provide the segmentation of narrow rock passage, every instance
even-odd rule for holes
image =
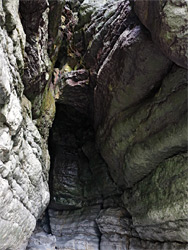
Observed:
[[[66,42],[61,49],[56,65],[54,81],[56,104],[56,113],[49,139],[49,148],[51,159],[50,182],[51,201],[48,210],[50,233],[53,247],[59,249],[84,250],[88,249],[99,250],[187,249],[187,194],[186,190],[187,176],[186,156],[187,140],[186,114],[187,110],[186,99],[186,70],[178,66],[173,62],[182,63],[184,57],[176,54],[179,59],[171,61],[177,51],[168,53],[164,47],[160,49],[155,45],[154,36],[143,26],[138,18],[143,19],[141,11],[143,7],[141,3],[125,1],[109,1],[99,6],[95,3],[88,3],[84,2],[76,5],[71,2],[65,8],[63,21],[66,26]],[[157,37],[157,43],[163,46],[164,39],[159,42]],[[164,5],[162,11],[169,13]],[[178,46],[182,41],[178,41],[173,46]],[[180,204],[183,210],[179,214]],[[144,25],[149,26],[144,19]],[[77,14],[78,20],[74,19]]]
[[[184,0],[149,0],[28,0],[0,0],[0,250],[142,250],[188,250],[188,171],[187,80],[187,40],[188,2]]]

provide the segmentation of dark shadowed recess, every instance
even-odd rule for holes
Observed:
[[[79,209],[83,207],[92,206],[97,204],[102,207],[105,200],[111,197],[120,197],[122,192],[113,181],[112,177],[110,175],[107,165],[96,148],[95,145],[95,138],[92,119],[88,116],[78,111],[69,105],[61,104],[56,104],[57,109],[55,118],[51,131],[50,129],[49,144],[49,150],[51,158],[50,183],[49,181],[51,195],[50,208],[61,210],[66,210]]]
[[[84,182],[80,175],[81,168],[85,168],[87,164],[87,159],[83,152],[82,148],[84,144],[88,141],[94,141],[94,135],[92,126],[89,118],[75,110],[74,108],[68,105],[56,104],[56,114],[52,129],[50,130],[49,143],[49,150],[51,158],[50,183],[51,201],[50,206],[58,209],[59,208],[68,209],[77,207],[80,200],[83,201],[82,186]]]

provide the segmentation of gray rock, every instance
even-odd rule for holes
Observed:
[[[100,206],[93,207],[89,207],[84,209],[75,210],[71,211],[57,211],[49,210],[50,223],[52,234],[56,236],[56,249],[67,250],[69,249],[74,250],[83,250],[88,249],[97,250],[99,246],[99,237],[100,233],[97,226],[95,220],[98,215],[100,210]]]
[[[43,212],[47,206],[49,201],[48,177],[49,165],[49,156],[47,147],[32,119],[31,112],[31,103],[23,95],[23,84],[21,79],[24,66],[24,53],[26,36],[23,29],[18,11],[19,5],[19,1],[0,1],[0,18],[1,22],[0,33],[0,63],[1,67],[0,74],[0,183],[1,187],[0,194],[0,249],[23,249],[27,241],[35,227],[37,219]],[[3,25],[4,16],[6,21],[5,25]]]
[[[188,32],[187,34],[188,12],[188,5],[187,1],[183,0],[179,1],[175,0],[165,1],[143,1],[135,0],[134,8],[136,13],[143,24],[150,30],[152,37],[153,41],[158,44],[160,48],[166,56],[180,66],[186,68],[188,67],[187,61],[188,59],[187,42],[187,38]]]
[[[71,1],[24,0],[6,1],[0,0],[0,187],[0,250],[18,250],[29,249],[95,250],[172,249],[187,249],[188,222],[187,215],[188,208],[187,185],[187,105],[187,72],[172,62],[186,68],[186,40],[187,4],[183,1],[136,1],[132,3],[123,0],[109,1]],[[37,221],[43,213],[49,202],[48,180],[50,161],[47,142],[50,128],[56,111],[56,116],[49,142],[50,152],[52,156],[50,178],[51,198],[49,214],[41,228],[35,227]],[[136,14],[145,26],[151,31],[152,37],[139,21]],[[62,68],[53,73],[54,64]],[[155,46],[154,42],[159,45],[161,51]]]
[[[121,208],[109,208],[107,209],[101,210],[100,214],[99,215],[96,220],[97,224],[102,235],[101,237],[100,244],[100,249],[104,250],[107,249],[112,250],[116,250],[120,249],[123,250],[127,250],[128,248],[128,237],[126,236],[131,236],[131,222],[130,218],[127,217],[128,215],[125,209]]]
[[[130,236],[131,235],[131,231],[130,227],[131,225],[131,221],[126,210],[122,208],[109,208],[107,209],[101,210],[99,215],[96,220],[98,226],[101,233],[101,234],[105,235],[104,234],[110,235],[117,234],[125,236],[126,235]]]
[[[3,10],[2,1],[0,3],[0,26],[3,26],[5,22],[5,14]]]
[[[56,241],[56,237],[41,231],[42,232],[34,232],[31,237],[28,244],[26,249],[29,250],[46,250],[50,249],[51,250],[55,250]]]
[[[149,250],[147,249],[154,250],[158,249],[163,250],[186,250],[188,249],[188,245],[187,244],[173,243],[168,242],[162,243],[146,241],[143,241],[136,238],[131,238],[130,240],[130,244],[129,249],[132,250]]]
[[[51,66],[51,62],[49,58],[47,50],[48,50],[48,21],[49,5],[47,0],[36,1],[34,0],[27,2],[21,0],[20,3],[19,9],[22,20],[22,24],[26,35],[25,60],[26,67],[24,69],[23,80],[25,88],[25,93],[28,98],[33,101],[36,96],[44,90],[46,84],[49,77],[48,72]]]
[[[30,236],[35,227],[37,217],[44,211],[49,201],[49,194],[47,180],[47,174],[49,166],[49,160],[48,155],[43,155],[42,153],[41,146],[42,140],[38,131],[29,117],[24,117],[24,120],[20,123],[16,116],[21,117],[21,106],[16,96],[14,96],[15,100],[20,106],[20,110],[13,111],[17,106],[13,106],[8,114],[8,121],[13,130],[5,126],[0,128],[1,140],[0,151],[2,155],[1,172],[0,180],[1,184],[1,193],[0,197],[1,201],[1,215],[0,224],[2,229],[0,233],[1,238],[0,247],[2,249],[8,248],[13,249],[18,246]],[[10,118],[11,111],[14,115],[14,120]],[[46,165],[43,165],[43,161],[46,157]],[[9,137],[12,131],[14,137]]]
[[[133,225],[138,233],[140,238],[148,240],[161,241],[175,241],[184,243],[188,243],[187,234],[188,234],[187,227],[188,222],[187,217],[188,204],[187,189],[187,182],[188,178],[187,173],[187,155],[181,154],[166,160],[158,166],[158,168],[140,182],[135,185],[130,196],[125,192],[123,199],[126,206],[132,216],[133,221]]]
[[[7,66],[6,60],[5,57],[3,50],[3,48],[0,48],[0,58],[1,56],[0,65],[0,104],[5,104],[5,102],[8,102],[11,90],[10,87],[10,83],[12,79],[11,80],[11,75]],[[2,32],[1,35],[3,35]]]
[[[128,238],[126,238],[126,236],[119,235],[119,234],[114,233],[111,235],[112,234],[102,235],[100,245],[100,250],[107,250],[105,249],[112,250],[126,250],[130,249],[128,247]]]
[[[150,241],[160,241],[158,242],[144,242],[137,248],[157,247],[163,249],[176,246],[173,241],[186,242],[187,228],[186,210],[187,212],[186,182],[182,174],[173,177],[171,170],[174,157],[181,157],[182,152],[185,152],[187,145],[187,138],[186,115],[187,110],[186,99],[186,70],[174,65],[169,59],[165,57],[152,41],[149,32],[142,26],[132,10],[129,1],[118,1],[115,5],[108,3],[104,8],[98,9],[86,19],[88,12],[83,12],[81,17],[82,23],[76,27],[84,32],[84,43],[75,43],[76,48],[83,56],[83,64],[90,69],[89,82],[91,87],[96,86],[94,92],[94,117],[96,140],[99,151],[91,150],[91,144],[95,149],[95,144],[86,143],[81,148],[87,159],[80,169],[78,157],[75,165],[73,163],[70,173],[75,173],[73,182],[69,181],[69,174],[63,174],[58,170],[55,175],[64,176],[67,183],[72,183],[72,187],[79,192],[79,200],[83,201],[82,190],[96,190],[102,198],[100,202],[107,210],[102,210],[96,221],[100,231],[100,249],[129,249],[129,238],[136,237]],[[123,198],[124,205],[132,215],[133,223],[128,218],[129,223],[123,224],[126,220],[126,215],[119,216],[119,208],[110,208],[115,205],[114,199],[110,205],[110,198],[103,203],[103,199],[113,195],[113,187],[125,190]],[[54,170],[58,165],[59,169],[66,169],[66,160],[62,166],[63,159],[66,154],[62,154],[63,148],[59,148],[58,159],[54,166]],[[61,129],[58,133],[54,133],[55,141],[65,146],[64,136],[69,134]],[[161,183],[163,176],[166,183],[170,182],[167,189],[164,185],[160,191],[154,180],[158,178],[157,183]],[[75,145],[75,131],[73,131],[66,145]],[[107,165],[103,168],[101,163],[99,167],[97,155],[101,154]],[[59,185],[60,181],[55,181],[56,194],[61,187],[66,192],[67,186]],[[65,106],[61,118],[71,113],[76,114]],[[89,169],[96,178],[94,185],[88,171]],[[87,180],[92,184],[84,189],[82,183]],[[69,239],[66,247],[74,248],[73,241]],[[165,168],[167,172],[163,172],[159,177],[157,171],[161,168]],[[67,127],[75,127],[71,118]],[[96,199],[92,192],[87,192],[88,196]],[[182,172],[186,173],[186,168],[184,163]],[[73,155],[77,156],[76,152],[68,159],[73,160]],[[171,241],[165,245],[161,241]],[[174,166],[181,163],[175,160]],[[102,172],[104,168],[107,170],[103,176]],[[70,195],[71,186],[66,194]],[[181,204],[184,210],[179,212]],[[169,185],[174,179],[174,186]],[[85,202],[81,202],[80,207],[84,206]],[[63,209],[73,209],[70,207],[63,207]],[[59,239],[64,242],[62,235]],[[178,191],[179,184],[182,191]],[[70,236],[74,240],[74,233]],[[177,244],[178,248],[184,244]],[[167,166],[168,160],[171,167]],[[104,185],[100,185],[104,179]],[[82,184],[78,185],[78,179]],[[62,197],[66,197],[64,192]],[[130,247],[134,247],[132,242]]]
[[[50,207],[57,209],[71,209],[80,208],[87,205],[102,203],[102,197],[106,198],[113,195],[117,195],[122,193],[113,182],[109,174],[108,169],[106,164],[98,152],[93,141],[94,137],[90,116],[90,108],[89,104],[90,92],[89,88],[82,79],[84,71],[88,77],[86,70],[74,71],[65,75],[67,81],[62,83],[60,78],[59,95],[57,101],[57,108],[56,117],[51,132],[50,141],[49,139],[52,158],[51,167],[51,200]]]
[[[116,183],[122,186],[126,185],[124,178],[125,159],[124,158],[130,144],[128,139],[131,132],[126,128],[126,133],[123,131],[125,126],[121,122],[127,120],[131,115],[135,109],[139,107],[139,103],[144,101],[154,90],[160,86],[160,82],[168,71],[172,65],[170,61],[162,55],[151,41],[146,32],[142,29],[140,25],[136,23],[134,17],[130,19],[133,24],[133,29],[127,29],[120,35],[118,40],[104,61],[98,73],[97,85],[95,91],[94,101],[95,105],[95,118],[97,133],[97,143],[101,153],[108,165],[111,175]],[[130,15],[131,9],[127,3],[127,15]],[[114,136],[119,139],[118,143],[111,138]],[[122,124],[117,130],[114,135],[114,130],[116,130],[118,123]],[[133,130],[136,126],[136,122],[135,125],[129,129]],[[129,24],[130,20],[127,19],[128,25]],[[145,73],[143,75],[143,69]],[[130,180],[129,176],[127,179]]]

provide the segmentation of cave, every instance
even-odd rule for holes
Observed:
[[[116,212],[122,216],[126,217],[129,224],[130,216],[128,212],[120,206],[121,202],[120,198],[122,192],[113,181],[110,175],[106,164],[96,147],[92,117],[82,113],[69,105],[57,103],[55,120],[51,129],[49,139],[49,150],[51,157],[50,184],[51,198],[48,210],[48,215],[51,234],[56,236],[56,245],[58,249],[65,248],[70,249],[74,247],[88,249],[96,249],[100,248],[100,243],[102,234],[99,228],[101,222],[97,222],[100,212],[106,209],[111,217]],[[115,244],[120,244],[118,236]]]
[[[108,0],[99,1],[95,0],[15,0],[0,0],[0,184],[0,250],[153,250],[188,250],[188,175],[187,76],[187,39],[188,3],[184,0],[180,1]]]

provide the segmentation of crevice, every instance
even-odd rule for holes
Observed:
[[[162,6],[161,4],[162,10],[163,10],[167,4],[168,1],[167,0],[163,0]]]
[[[184,152],[184,148],[176,148],[165,154],[166,158],[158,164],[154,161],[148,164],[156,164],[155,168],[147,174],[147,170],[143,173],[147,175],[128,188],[121,183],[122,174],[121,159],[107,161],[102,155],[114,153],[118,149],[120,153],[120,158],[125,157],[136,143],[143,143],[143,147],[148,138],[162,131],[167,124],[173,126],[173,118],[166,121],[156,129],[150,130],[143,125],[150,119],[155,108],[160,109],[160,104],[168,100],[171,94],[179,90],[182,86],[175,87],[172,91],[159,99],[157,97],[165,79],[172,71],[175,64],[167,61],[163,68],[157,69],[161,77],[156,77],[156,69],[163,60],[156,61],[152,67],[155,80],[145,77],[149,82],[144,93],[140,90],[143,86],[139,85],[139,80],[135,80],[136,76],[144,77],[144,67],[137,67],[137,57],[142,57],[139,46],[144,47],[143,41],[148,41],[149,47],[152,42],[151,34],[140,22],[134,11],[130,11],[129,1],[122,1],[114,12],[108,14],[104,8],[89,18],[88,26],[79,27],[79,22],[75,27],[74,11],[78,11],[78,20],[81,15],[73,3],[67,3],[63,13],[61,27],[63,43],[60,47],[57,57],[54,63],[61,75],[58,79],[52,77],[52,82],[55,82],[54,86],[59,87],[59,96],[56,100],[56,110],[55,119],[49,135],[48,146],[51,159],[51,166],[49,174],[49,185],[51,197],[50,204],[43,218],[38,222],[47,234],[52,234],[53,228],[57,226],[57,230],[63,241],[67,234],[67,238],[77,236],[77,232],[74,232],[74,228],[79,228],[78,224],[83,222],[83,234],[88,239],[90,232],[85,231],[91,229],[100,250],[103,236],[126,238],[126,248],[130,250],[131,238],[146,241],[138,237],[132,222],[132,216],[119,200],[124,190],[131,196],[135,186],[153,174],[162,162]],[[102,78],[101,83],[97,82],[97,71],[108,59],[113,60],[109,56],[116,45],[121,48],[116,60],[119,64],[129,63],[129,58],[122,56],[124,45],[123,39],[118,45],[118,40],[123,33],[132,39],[144,40],[137,44],[128,41],[126,54],[133,48],[130,67],[125,70],[129,71],[124,85],[116,86],[116,82],[121,81],[121,74],[124,68],[120,66],[119,72],[115,76],[111,70],[110,62]],[[111,135],[112,129],[120,119],[131,119],[140,109],[147,107],[144,115],[139,117],[139,122],[133,125],[134,132],[141,127],[149,131],[145,137],[135,133],[136,138],[137,134],[139,139],[128,142],[134,133],[125,135],[120,131],[118,142],[112,140],[115,148],[105,143]],[[101,110],[105,106],[98,125],[104,128],[98,141],[95,137],[98,129],[94,127],[95,120],[94,113],[100,116],[100,112],[95,112],[94,101],[94,88],[101,85],[102,99],[101,102]],[[100,213],[113,208],[120,209],[120,217],[110,214],[104,215],[106,221],[97,224],[97,220],[89,217]],[[126,94],[126,85],[129,90],[138,91],[138,96],[133,95],[133,99],[126,105],[120,103],[120,107],[117,107]],[[78,69],[87,66],[87,76],[83,80]],[[141,26],[139,39],[135,34],[130,34],[137,26]],[[113,229],[109,234],[99,226],[104,224]],[[112,228],[115,227],[125,227],[127,234],[122,233]],[[151,241],[146,242],[157,243],[183,243],[176,241]],[[139,62],[148,68],[147,58],[143,56]],[[110,103],[119,90],[122,97],[117,97],[117,103]],[[126,215],[123,217],[125,224],[121,225],[121,213],[124,208]],[[115,169],[114,173],[120,173],[115,183],[113,176],[113,163]],[[120,144],[126,139],[129,144],[126,150]],[[96,145],[101,138],[104,144],[104,150],[110,150],[103,154],[103,145]],[[52,51],[48,48],[48,53],[54,52],[53,38],[50,44]],[[78,44],[74,44],[75,34],[81,31],[78,35]],[[108,73],[112,74],[112,78],[108,78],[109,82],[105,82]],[[155,57],[157,53],[152,46],[151,52]],[[98,210],[92,214],[92,209],[96,206]],[[115,87],[110,90],[113,79]],[[157,125],[162,120],[156,117]],[[178,177],[182,176],[187,171],[183,171]],[[162,9],[168,1],[164,0]],[[67,231],[63,234],[63,225]],[[69,224],[73,229],[69,232]],[[108,125],[101,124],[104,120]],[[138,70],[138,76],[134,73]],[[134,4],[131,0],[132,9]],[[125,29],[129,33],[124,33]],[[84,68],[80,70],[86,72]],[[142,167],[140,162],[138,167]],[[78,220],[83,217],[83,221]],[[51,222],[56,225],[51,226]],[[115,72],[116,67],[112,68]],[[68,69],[64,68],[66,64]]]
[[[48,234],[52,234],[51,226],[50,223],[50,219],[48,211],[48,209],[46,209],[42,218],[42,220],[38,220],[38,224],[42,229],[43,227],[44,232],[46,232]]]
[[[97,249],[101,250],[101,244],[102,238],[102,234],[99,230],[99,237],[98,235],[99,239],[99,248]]]
[[[188,242],[174,241],[167,241],[169,240],[162,241],[148,240],[142,238],[136,237],[132,237],[134,240],[134,238],[142,241],[151,243],[155,244],[158,243],[159,244],[163,244],[167,243],[171,244],[175,243],[188,246]]]
[[[101,250],[102,234],[98,225],[97,221],[95,219],[95,222],[97,230],[98,239],[99,241],[98,246],[98,250]],[[101,209],[102,211],[102,206]]]

